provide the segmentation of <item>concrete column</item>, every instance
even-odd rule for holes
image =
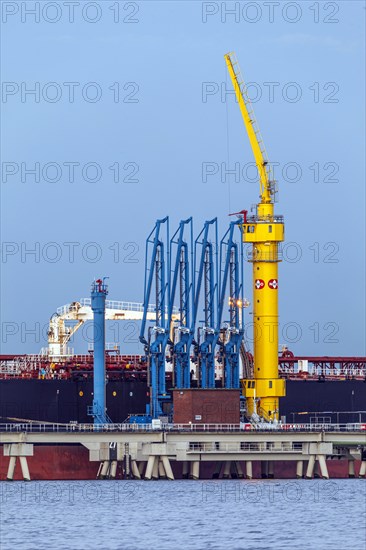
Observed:
[[[30,481],[30,475],[28,466],[27,462],[27,458],[25,456],[21,456],[20,458],[19,456],[21,468],[24,481]]]
[[[269,479],[273,479],[274,477],[274,462],[272,461],[268,461],[268,477]]]
[[[11,456],[9,460],[9,463],[7,475],[7,481],[13,481],[14,474],[16,463],[16,456]]]
[[[246,478],[248,479],[252,479],[253,475],[252,468],[252,461],[246,461]]]
[[[168,457],[163,455],[161,458],[163,463],[166,475],[166,477],[170,480],[174,480],[174,476],[169,459]]]
[[[329,479],[329,476],[326,463],[325,456],[323,455],[319,455],[318,457],[318,461],[320,469],[321,477],[324,479]]]
[[[165,469],[161,457],[160,458],[158,464],[158,468],[159,478],[164,479],[166,479],[167,476],[166,475]]]
[[[365,477],[366,475],[366,461],[362,461],[361,464],[359,474],[359,478]]]
[[[100,479],[101,477],[101,471],[103,466],[103,462],[100,462],[97,473],[96,478],[96,479]]]
[[[296,466],[296,477],[299,479],[303,478],[303,462],[302,460],[298,460]]]
[[[107,460],[102,463],[102,466],[99,477],[101,479],[106,479],[108,478],[109,468],[109,460],[108,462]]]
[[[182,477],[183,479],[187,479],[189,476],[189,465],[188,461],[184,461],[183,463],[182,472]]]
[[[111,462],[110,471],[110,477],[111,479],[115,479],[116,478],[117,468],[117,462],[118,461],[114,460]]]
[[[228,479],[230,477],[230,473],[231,461],[226,461],[224,465],[224,469],[223,476],[224,479]]]
[[[311,479],[313,476],[314,467],[315,463],[315,455],[310,455],[307,467],[307,469],[305,477],[307,479]]]
[[[261,461],[261,475],[262,479],[267,479],[268,477],[268,461]]]
[[[354,460],[348,460],[348,477],[350,478],[354,478],[355,476],[355,471]]]
[[[152,473],[155,462],[155,457],[154,455],[150,455],[148,459],[147,466],[146,465],[145,477],[144,475],[145,480],[150,480],[152,476]]]
[[[193,479],[199,479],[199,461],[194,461],[190,463],[192,464],[191,465],[190,478]]]
[[[240,479],[244,478],[244,475],[242,467],[240,462],[238,461],[237,460],[236,465],[238,476],[239,480]]]
[[[159,480],[159,457],[157,456],[155,456],[153,468],[152,473],[152,478],[157,480],[158,478]]]
[[[139,469],[135,460],[132,460],[131,463],[131,468],[133,477],[137,479],[141,479],[141,475]],[[139,463],[142,464],[144,463]]]

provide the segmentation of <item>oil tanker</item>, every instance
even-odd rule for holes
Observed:
[[[22,422],[34,421],[56,423],[85,423],[92,422],[87,410],[93,401],[93,352],[86,355],[76,355],[65,358],[57,363],[42,355],[0,355],[1,372],[0,377],[0,419],[3,423],[15,421]],[[281,399],[281,416],[283,422],[320,423],[343,423],[366,422],[365,394],[366,390],[366,357],[296,357],[287,349],[279,355],[279,371],[282,378],[286,380],[286,396]],[[124,423],[130,415],[145,414],[150,398],[150,390],[145,358],[139,355],[124,355],[115,350],[106,354],[106,391],[107,413],[113,423]],[[166,373],[167,390],[169,394],[173,387],[171,371]],[[191,376],[191,387],[197,387],[197,380]],[[251,353],[247,353],[247,364],[252,365]],[[222,387],[222,380],[216,380],[216,388]],[[169,416],[170,409],[168,400],[165,413]]]
[[[55,428],[92,422],[87,410],[93,401],[93,352],[86,355],[74,355],[56,363],[40,355],[1,355],[0,396],[0,424],[31,423],[35,426],[51,425]],[[366,358],[306,357],[295,357],[287,350],[279,356],[279,370],[286,383],[286,396],[281,399],[281,418],[284,423],[338,423],[366,423],[365,397],[366,389]],[[115,351],[106,353],[106,395],[107,413],[113,423],[124,423],[131,416],[144,415],[150,399],[147,368],[143,357],[136,355],[124,355]],[[34,455],[27,458],[32,479],[60,479],[92,480],[98,477],[98,463],[90,461],[88,449],[80,445],[35,445]],[[329,474],[333,479],[348,477],[347,461],[328,461]],[[279,478],[294,478],[294,467],[289,463],[283,462],[275,465],[273,476]],[[200,477],[208,479],[215,477],[215,464],[202,465]],[[0,454],[0,479],[6,479],[8,472],[8,458]],[[122,463],[118,463],[116,478],[125,479],[126,473]],[[176,478],[185,477],[178,463],[172,466]],[[253,463],[253,477],[261,477],[260,464]],[[169,393],[172,387],[172,374],[167,372],[167,387]],[[24,478],[19,468],[13,476],[16,481]],[[191,384],[194,388],[197,381],[192,378]],[[222,382],[218,380],[215,386],[220,387]],[[248,354],[249,366],[252,357]],[[166,408],[168,419],[170,410]]]

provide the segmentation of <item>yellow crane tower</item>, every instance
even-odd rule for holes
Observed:
[[[285,395],[285,381],[279,378],[278,369],[278,268],[279,256],[278,251],[279,243],[284,240],[284,218],[274,214],[274,204],[276,197],[276,186],[261,136],[235,54],[227,53],[225,59],[254,156],[259,175],[260,191],[260,201],[256,206],[256,214],[248,216],[244,213],[244,222],[242,226],[243,242],[252,243],[251,261],[253,268],[253,317],[254,349],[254,379],[243,380],[243,391],[247,401],[247,415],[252,416],[254,412],[267,421],[279,419],[279,398]]]

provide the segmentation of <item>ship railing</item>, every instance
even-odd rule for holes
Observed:
[[[105,305],[107,309],[123,310],[127,311],[140,312],[144,312],[144,307],[143,303],[137,302],[120,301],[110,300],[106,300]],[[91,307],[91,298],[84,298],[80,300],[81,306]],[[148,304],[147,308],[147,312],[152,313],[156,312],[156,304]],[[61,311],[62,309],[64,314],[66,308],[72,304],[69,304],[57,309]],[[179,308],[175,306],[173,308],[173,313],[179,313]],[[168,307],[166,307],[166,312],[168,312]],[[68,310],[66,309],[66,313]]]
[[[366,374],[366,369],[361,366],[359,367],[339,367],[333,366],[335,367],[330,367],[312,366],[309,370],[309,374],[313,376],[333,376],[337,377],[348,376],[362,376]]]
[[[61,354],[57,354],[51,353],[49,347],[42,347],[39,354],[35,355],[30,355],[27,357],[34,357],[43,360],[48,360],[49,358],[54,362],[59,361],[63,361],[75,355],[74,348],[70,347],[64,347],[63,349],[63,353]]]
[[[105,351],[111,352],[120,352],[120,344],[115,342],[106,342],[105,345]],[[88,351],[90,352],[94,352],[94,343],[88,343]]]
[[[20,374],[21,370],[20,366],[18,361],[14,360],[5,360],[7,361],[2,361],[0,364],[0,374],[12,376],[16,376]]]
[[[151,424],[110,423],[106,424],[80,423],[72,422],[68,424],[56,423],[38,423],[34,422],[24,423],[21,422],[17,423],[0,423],[0,432],[28,432],[32,433],[49,432],[144,432],[158,431],[189,432],[241,432],[252,431],[275,432],[343,432],[366,431],[366,423],[330,424],[289,424],[267,425],[266,423],[254,425],[250,424],[184,424],[162,423],[160,427],[156,428]]]

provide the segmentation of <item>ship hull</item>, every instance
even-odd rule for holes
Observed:
[[[27,458],[31,480],[96,480],[101,463],[89,461],[89,451],[81,445],[34,445],[34,455]],[[289,461],[273,462],[273,478],[278,479],[296,479],[296,462]],[[348,461],[335,459],[327,461],[327,467],[330,479],[348,478]],[[202,462],[200,466],[200,479],[215,479],[216,462]],[[0,455],[0,480],[6,480],[9,458]],[[182,463],[171,461],[171,464],[175,479],[183,479]],[[261,465],[260,461],[253,461],[253,479],[261,479]],[[122,461],[117,468],[116,479],[126,479]],[[14,481],[23,480],[20,466],[18,464],[14,473]],[[356,477],[360,469],[361,460],[354,461]],[[242,470],[245,471],[245,463],[241,462]],[[223,474],[221,470],[220,479]]]
[[[87,414],[87,407],[93,402],[93,383],[92,378],[77,380],[0,379],[0,416],[2,422],[12,421],[11,419],[42,421],[56,423],[66,423],[73,422],[86,423],[92,420]],[[286,396],[280,400],[280,414],[289,422],[314,422],[316,417],[323,422],[341,423],[366,421],[366,383],[361,380],[326,381],[306,380],[286,380]],[[144,414],[149,397],[146,381],[137,379],[109,380],[106,385],[107,414],[114,423],[124,422],[129,414]]]

